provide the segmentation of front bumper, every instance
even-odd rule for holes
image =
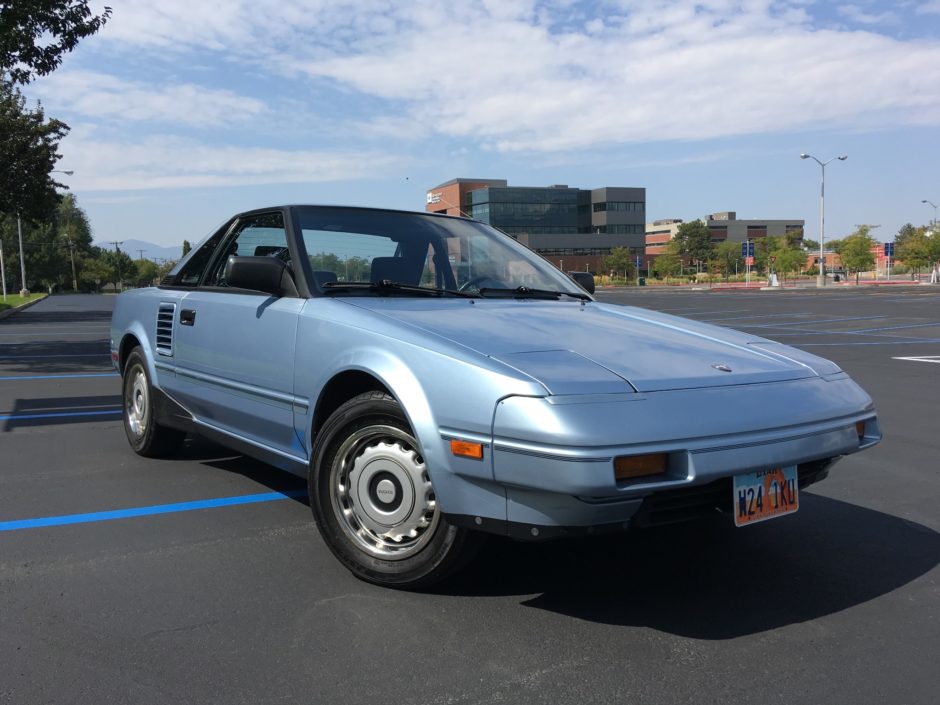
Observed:
[[[488,467],[473,467],[473,487],[486,488],[488,512],[474,508],[474,490],[464,491],[456,504],[441,496],[442,506],[452,522],[521,538],[536,539],[671,521],[657,504],[671,497],[683,502],[709,488],[720,501],[691,502],[694,511],[675,514],[680,518],[690,518],[700,511],[721,511],[723,501],[731,502],[730,478],[735,475],[774,467],[797,465],[802,486],[822,479],[835,459],[875,445],[882,437],[871,399],[844,373],[834,376],[781,383],[650,394],[598,395],[587,397],[511,397],[500,401],[495,412]],[[614,457],[665,452],[669,458],[666,474],[625,481],[615,480]],[[493,492],[497,487],[505,495],[505,512],[494,512]],[[463,467],[457,462],[451,470],[460,475]]]

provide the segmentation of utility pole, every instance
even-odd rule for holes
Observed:
[[[123,278],[120,265],[120,256],[121,252],[119,246],[125,241],[109,241],[109,244],[113,244],[115,246],[115,250],[118,256],[115,260],[118,271],[119,283],[119,290],[123,290]]]
[[[139,259],[144,259],[143,254],[146,250],[144,249],[139,249],[137,250],[139,253]]]
[[[67,240],[70,254],[72,277],[73,289],[77,294],[78,290],[76,271],[74,256],[74,247],[69,234],[65,232],[65,236]]]
[[[2,289],[3,301],[6,302],[7,298],[6,282],[5,277],[5,268],[4,263],[2,242],[2,238],[0,238],[0,281],[2,281]]]

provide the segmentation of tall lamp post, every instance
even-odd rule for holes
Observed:
[[[936,230],[937,220],[937,205],[929,200],[926,199],[922,200],[922,204],[928,204],[933,207],[934,211],[934,217],[932,223],[933,229]]]
[[[817,279],[817,286],[821,287],[826,285],[825,272],[824,247],[825,233],[824,235],[825,215],[825,166],[836,159],[843,161],[847,159],[847,155],[833,157],[824,162],[809,154],[803,153],[799,155],[801,159],[812,159],[820,165],[821,169],[820,213],[820,245],[819,268],[819,275]]]
[[[25,263],[23,245],[20,213],[18,211],[17,216],[17,225],[20,263],[21,273],[21,288],[20,295],[24,297],[28,296],[29,292],[26,286]],[[62,173],[71,176],[75,172],[71,170],[51,170],[50,173]]]

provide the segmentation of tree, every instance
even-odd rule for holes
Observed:
[[[874,266],[875,256],[871,249],[878,243],[869,233],[870,228],[864,225],[859,227],[857,231],[842,241],[839,251],[843,264],[847,271],[854,271],[856,275],[856,284],[858,284],[860,271],[869,271]]]
[[[604,267],[617,273],[623,273],[625,278],[631,278],[634,274],[634,259],[628,248],[620,246],[612,249],[611,254],[604,258]]]
[[[901,227],[895,236],[894,241],[896,250],[902,249],[907,239],[915,235],[917,230],[911,223],[907,223]]]
[[[160,271],[156,263],[146,258],[135,260],[134,263],[136,272],[134,277],[135,285],[139,287],[145,287],[152,286],[157,279]]]
[[[182,256],[184,257],[191,251],[192,247],[189,241],[184,239],[182,245]]]
[[[674,241],[679,249],[679,253],[686,256],[692,261],[708,261],[712,256],[711,234],[707,226],[700,220],[684,222],[678,227]]]
[[[796,273],[803,269],[806,261],[806,256],[800,247],[787,239],[783,239],[771,250],[770,255],[776,259],[771,266],[771,270],[785,274],[792,273]]]
[[[714,251],[714,262],[727,277],[739,269],[743,269],[743,261],[741,257],[741,247],[739,242],[734,242],[724,241],[715,246]]]
[[[905,233],[900,242],[896,241],[895,253],[897,260],[902,262],[916,271],[929,267],[940,258],[940,237],[927,235],[925,228],[913,228],[913,232]]]
[[[681,272],[682,262],[678,244],[675,239],[667,244],[663,253],[659,255],[653,260],[652,265],[653,269],[659,277],[667,277]]]
[[[820,242],[811,239],[803,238],[802,245],[805,250],[813,250],[818,251],[820,246]]]
[[[106,275],[105,282],[114,284],[116,289],[120,289],[124,281],[134,281],[136,274],[136,265],[126,252],[121,251],[99,250],[101,251],[100,260],[105,266],[104,272]]]
[[[0,78],[0,195],[0,213],[21,214],[24,218],[37,221],[46,218],[57,208],[59,197],[55,187],[66,187],[51,179],[50,175],[60,157],[58,151],[59,143],[69,130],[68,126],[56,119],[46,120],[40,104],[33,111],[27,108],[25,99],[19,90],[10,82]]]
[[[37,76],[45,75],[56,69],[60,64],[64,55],[74,49],[79,40],[96,33],[110,17],[111,8],[106,6],[100,15],[94,15],[88,5],[88,0],[15,0],[0,3],[0,73],[7,73],[14,83],[25,84]]]
[[[100,256],[90,255],[82,259],[79,278],[87,287],[97,292],[99,291],[102,283],[106,283],[114,279],[113,271]],[[95,248],[100,253],[104,252],[99,248]]]

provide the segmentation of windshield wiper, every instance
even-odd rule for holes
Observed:
[[[557,291],[538,289],[532,289],[525,286],[520,286],[513,289],[507,288],[502,288],[484,287],[479,290],[480,295],[485,296],[492,294],[506,296],[511,296],[515,298],[557,299],[561,296],[567,296],[586,301],[594,300],[586,293],[563,291]]]
[[[328,282],[322,286],[329,291],[327,292],[346,289],[352,290],[389,291],[441,296],[448,295],[469,298],[480,298],[480,294],[449,289],[412,285],[385,279],[377,282]]]

